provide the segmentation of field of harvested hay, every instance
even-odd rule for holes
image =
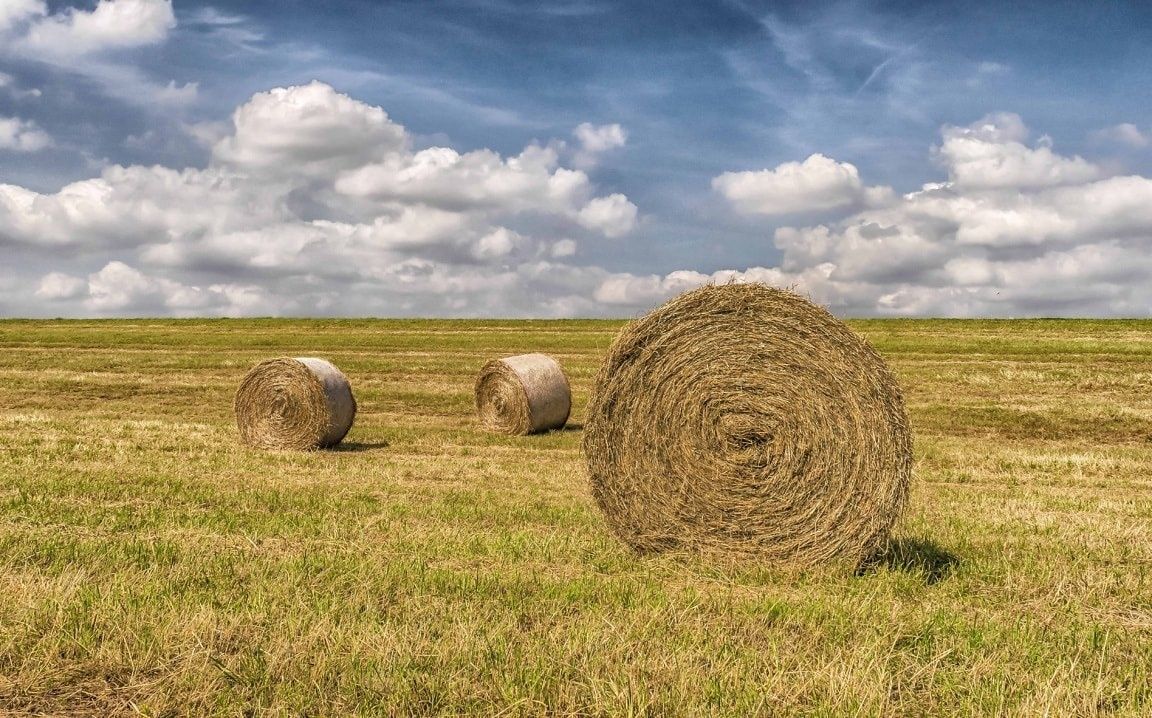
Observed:
[[[890,363],[903,389],[916,439],[911,501],[892,548],[875,567],[851,577],[821,570],[795,574],[689,557],[637,558],[613,538],[592,499],[580,451],[581,424],[597,367],[619,322],[298,321],[0,321],[0,714],[292,716],[442,714],[561,715],[1148,715],[1152,708],[1152,321],[852,321]],[[327,357],[349,376],[359,405],[355,426],[336,451],[272,454],[240,445],[233,419],[232,396],[247,370],[260,360],[282,355]],[[475,374],[488,358],[544,351],[561,360],[574,391],[570,429],[541,436],[505,436],[480,430],[471,403]]]

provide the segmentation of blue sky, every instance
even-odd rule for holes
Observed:
[[[614,2],[180,2],[124,0],[72,3],[0,0],[0,315],[81,316],[168,314],[630,316],[703,281],[767,281],[797,288],[842,315],[1147,315],[1152,307],[1152,119],[1152,10],[1140,3]]]

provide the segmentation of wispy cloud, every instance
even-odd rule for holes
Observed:
[[[83,77],[97,84],[108,96],[142,107],[188,100],[195,90],[188,85],[176,86],[173,81],[154,82],[136,64],[117,55],[124,50],[159,45],[166,41],[176,22],[170,0],[100,0],[90,11],[69,7],[51,13],[43,3],[20,1],[6,4],[8,8],[0,18],[0,54],[53,67],[59,72]]]
[[[862,84],[855,91],[854,96],[858,97],[874,83],[889,67],[914,54],[918,49],[920,43],[914,43],[896,52],[877,64]]]
[[[226,47],[249,53],[263,54],[271,50],[266,45],[266,32],[248,16],[224,13],[212,6],[204,6],[179,15],[181,27],[188,32],[200,33]]]
[[[1141,131],[1137,126],[1131,123],[1122,123],[1093,131],[1089,137],[1094,141],[1100,143],[1113,143],[1131,148],[1142,149],[1152,145],[1152,132]]]

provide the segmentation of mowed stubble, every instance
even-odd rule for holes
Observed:
[[[863,574],[790,573],[690,556],[636,557],[612,537],[592,500],[579,451],[580,431],[512,438],[484,432],[475,420],[472,389],[476,371],[489,357],[543,350],[562,362],[574,389],[572,425],[580,425],[595,370],[620,322],[221,321],[24,322],[0,321],[0,695],[0,714],[195,715],[598,714],[602,715],[859,714],[1145,715],[1152,707],[1148,673],[1152,655],[1152,322],[1041,321],[1017,322],[871,321],[851,323],[873,343],[900,379],[916,438],[912,493],[892,551]],[[356,424],[337,452],[277,453],[244,448],[237,440],[230,402],[243,373],[261,358],[324,355],[350,376],[359,405]]]

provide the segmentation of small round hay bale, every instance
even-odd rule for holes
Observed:
[[[234,402],[237,423],[242,441],[257,448],[307,450],[334,446],[342,440],[352,426],[356,411],[356,403],[347,377],[330,362],[316,357],[272,359],[259,363],[248,372],[237,391]]]
[[[475,385],[475,397],[477,412],[482,425],[491,430],[508,434],[521,435],[563,428],[569,416],[571,407],[571,393],[569,383],[559,363],[553,357],[540,353],[532,353],[490,361],[482,367]]]
[[[874,348],[826,311],[794,293],[755,284],[704,287],[680,296],[624,328],[616,338],[597,377],[585,420],[583,443],[593,494],[615,535],[640,552],[676,549],[755,556],[773,563],[793,566],[845,561],[858,565],[882,547],[905,504],[911,468],[911,437],[898,383]]]

